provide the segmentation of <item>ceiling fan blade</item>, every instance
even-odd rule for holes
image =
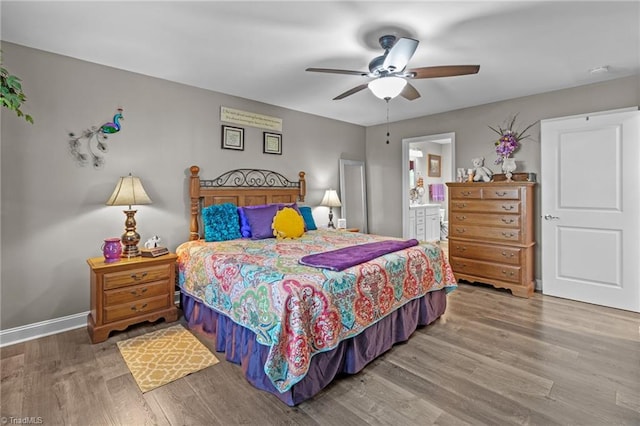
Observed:
[[[365,83],[351,89],[333,98],[333,100],[339,100],[354,94],[368,87],[368,83]]]
[[[438,66],[424,67],[411,69],[406,71],[407,74],[414,74],[412,78],[416,79],[433,78],[463,75],[479,73],[480,65],[451,65],[449,66]]]
[[[364,76],[368,76],[368,72],[361,71],[345,70],[338,69],[318,68],[307,68],[306,71],[313,72],[331,73],[336,74],[344,74],[353,75]]]
[[[404,88],[400,94],[403,97],[408,100],[414,100],[420,97],[421,96],[414,86],[407,82],[407,83]]]
[[[415,52],[419,43],[418,40],[403,37],[397,40],[396,42],[386,55],[383,65],[384,69],[390,72],[398,72],[404,69]]]

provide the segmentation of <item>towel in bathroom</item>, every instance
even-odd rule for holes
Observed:
[[[440,202],[445,201],[445,189],[444,184],[438,183],[440,184],[431,184],[429,185],[430,193],[431,200]]]

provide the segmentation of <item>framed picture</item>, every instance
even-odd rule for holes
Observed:
[[[431,177],[441,177],[441,157],[437,155],[429,154],[428,157],[428,176]]]
[[[244,150],[244,128],[233,127],[224,125],[222,127],[222,148],[225,149],[240,150]]]
[[[263,132],[264,136],[263,144],[263,152],[269,154],[275,154],[282,155],[282,135],[274,133],[267,132]]]

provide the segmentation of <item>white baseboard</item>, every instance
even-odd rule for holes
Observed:
[[[80,313],[54,319],[26,325],[5,330],[0,330],[0,348],[30,340],[87,326],[87,316],[90,312],[86,312]],[[177,306],[180,302],[180,292],[175,290],[174,297],[174,301]]]
[[[15,344],[45,336],[83,327],[87,326],[87,316],[89,311],[45,321],[40,322],[17,327],[5,330],[0,330],[0,348],[6,346]]]

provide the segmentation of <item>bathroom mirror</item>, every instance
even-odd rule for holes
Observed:
[[[346,224],[348,228],[357,228],[360,232],[367,233],[367,213],[365,163],[362,161],[340,159],[340,196],[342,205],[341,210],[341,217],[346,219]]]

